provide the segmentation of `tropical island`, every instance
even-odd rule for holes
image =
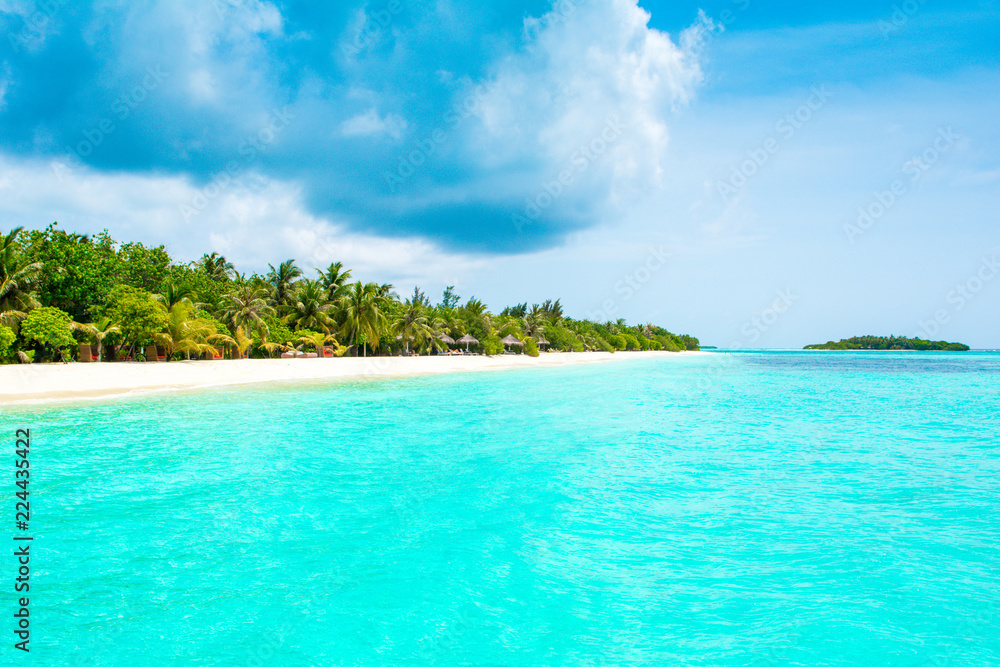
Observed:
[[[289,259],[270,266],[266,275],[240,273],[222,255],[212,252],[189,264],[173,260],[163,246],[149,247],[137,242],[117,243],[106,230],[93,236],[64,232],[54,223],[41,231],[18,228],[0,236],[0,363],[204,360],[265,358],[402,356],[476,353],[489,356],[511,351],[538,358],[540,352],[697,351],[700,341],[688,335],[676,335],[659,326],[577,320],[565,315],[559,298],[530,306],[526,302],[506,307],[496,314],[474,296],[462,303],[453,287],[447,287],[436,305],[417,287],[409,298],[400,299],[391,284],[356,281],[340,262],[308,270]]]
[[[832,350],[836,351],[857,350],[901,351],[909,350],[920,351],[970,351],[968,345],[943,341],[931,341],[918,338],[873,336],[869,335],[844,339],[837,342],[830,341],[824,344],[807,345],[804,350]]]

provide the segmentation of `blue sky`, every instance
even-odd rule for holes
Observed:
[[[338,3],[334,6],[256,0],[105,2],[0,2],[0,229],[49,224],[87,233],[107,228],[118,238],[164,244],[180,260],[217,250],[248,272],[292,256],[308,267],[343,260],[364,280],[392,281],[403,294],[417,284],[434,295],[450,283],[494,307],[561,296],[570,315],[653,321],[720,346],[791,347],[864,333],[918,335],[1000,348],[1000,223],[1000,48],[1000,2],[805,3],[722,0],[701,3],[604,0]]]

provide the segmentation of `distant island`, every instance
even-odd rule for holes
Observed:
[[[873,336],[869,335],[844,339],[837,342],[830,341],[824,344],[807,345],[804,350],[881,350],[885,351],[902,350],[929,351],[966,351],[970,349],[968,345],[943,341],[931,341],[918,338]]]

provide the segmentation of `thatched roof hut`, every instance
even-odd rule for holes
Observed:
[[[507,347],[514,346],[518,346],[523,347],[524,343],[512,335],[508,335],[501,340]]]
[[[458,339],[457,344],[466,344],[466,352],[468,352],[470,344],[479,344],[479,340],[468,334],[467,334]]]

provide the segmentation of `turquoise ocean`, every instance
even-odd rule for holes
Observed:
[[[31,654],[14,651],[13,556],[0,559],[2,664],[55,665],[999,665],[1000,655],[1000,353],[721,353],[567,367],[368,381],[227,388],[63,405],[0,408],[0,424],[9,437],[3,540],[13,545],[14,429],[31,428]]]

